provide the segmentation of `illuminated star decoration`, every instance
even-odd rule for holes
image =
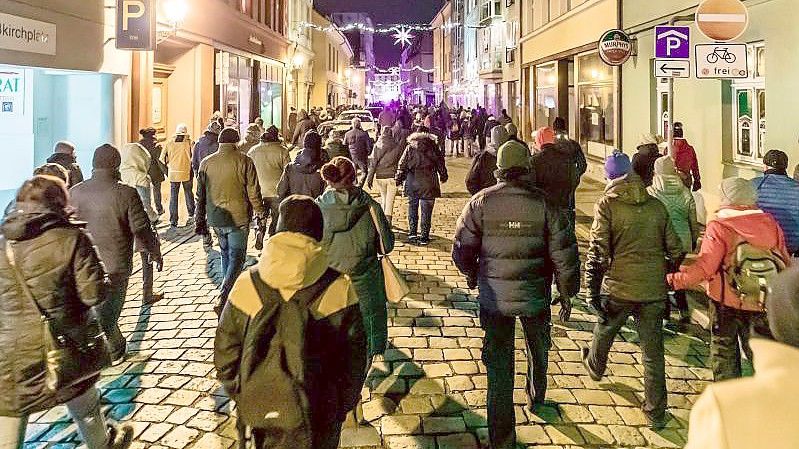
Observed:
[[[391,36],[395,39],[394,45],[400,44],[403,48],[407,45],[410,46],[411,42],[414,37],[411,33],[411,29],[404,27],[394,28],[397,32]]]

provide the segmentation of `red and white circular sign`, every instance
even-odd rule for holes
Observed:
[[[749,15],[748,10],[741,0],[704,0],[698,7],[696,15],[696,22],[699,29],[705,36],[714,41],[725,42],[734,40],[741,36],[747,29],[749,21]]]

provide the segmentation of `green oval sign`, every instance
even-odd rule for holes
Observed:
[[[602,60],[607,64],[613,66],[619,66],[623,64],[629,59],[632,54],[633,47],[630,37],[624,31],[617,29],[607,31],[603,34],[598,43],[599,54]]]

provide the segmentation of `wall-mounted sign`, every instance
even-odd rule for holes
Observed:
[[[31,19],[0,13],[0,49],[4,49],[32,53],[52,55],[56,55],[56,25]]]
[[[684,26],[655,26],[655,57],[658,59],[678,59],[686,60],[690,59],[691,48],[690,45],[690,27]]]
[[[610,30],[603,34],[598,43],[599,54],[602,60],[607,64],[613,66],[619,66],[623,64],[629,59],[632,54],[633,47],[630,37],[622,30],[615,29]]]
[[[157,2],[154,0],[117,0],[117,14],[116,49],[151,51],[155,49],[156,43],[156,8]]]
[[[0,118],[20,117],[24,112],[25,85],[24,74],[22,71],[12,70],[0,68]]]
[[[701,44],[695,46],[696,58],[696,77],[702,79],[739,79],[748,77],[747,46],[743,44],[717,43],[719,44]]]

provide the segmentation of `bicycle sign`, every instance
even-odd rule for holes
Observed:
[[[735,79],[748,77],[747,48],[745,44],[737,44],[718,43],[714,44],[699,44],[695,46],[696,76],[700,79]]]

